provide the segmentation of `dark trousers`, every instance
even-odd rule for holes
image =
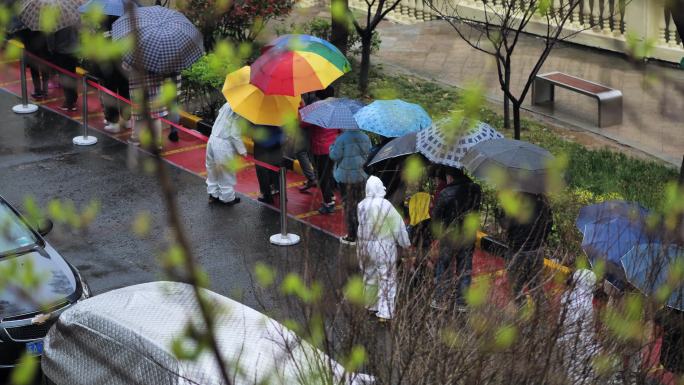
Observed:
[[[330,159],[328,153],[323,155],[314,155],[314,160],[319,187],[323,196],[323,203],[329,204],[333,202],[334,198],[334,190],[335,182],[333,178],[333,163]]]
[[[530,289],[535,288],[540,285],[543,266],[543,255],[540,249],[531,251],[520,251],[516,253],[509,253],[506,258],[508,262],[507,269],[509,283],[514,296],[518,300],[522,299],[523,290],[526,286]]]
[[[363,198],[365,187],[365,182],[358,183],[340,183],[340,188],[344,205],[344,215],[347,228],[347,234],[350,239],[356,240],[358,227],[358,216],[357,207],[359,203]]]
[[[29,67],[34,89],[34,93],[38,94],[42,93],[47,94],[48,92],[49,80],[51,74],[49,67],[38,60],[34,58],[29,58],[27,61],[28,67]]]
[[[106,88],[122,97],[130,100],[129,84],[128,80],[118,68],[112,67],[109,71],[105,71],[101,74],[100,83]],[[128,120],[130,117],[130,106],[121,100],[103,92],[101,95],[105,118],[108,122],[115,123],[119,121],[120,117],[124,120]]]
[[[59,76],[61,85],[63,89],[65,99],[64,104],[68,106],[74,106],[78,98],[77,87],[77,79],[69,75],[60,73]],[[75,72],[77,64],[77,60],[73,55],[63,54],[53,54],[53,60],[56,65],[70,72]]]
[[[475,247],[457,247],[453,245],[446,239],[440,240],[439,257],[435,269],[435,298],[438,302],[445,300],[451,300],[452,296],[444,293],[451,291],[450,287],[454,288],[456,305],[465,305],[464,295],[471,282],[472,266],[472,258]]]
[[[316,180],[316,174],[308,152],[306,149],[296,152],[296,158],[299,162],[301,168],[304,175],[308,181],[315,182]]]
[[[271,188],[278,188],[278,173],[263,167],[256,165],[256,173],[261,194],[265,198],[272,199]],[[280,145],[273,147],[263,147],[255,142],[254,147],[254,158],[259,161],[279,167],[282,160],[282,149]]]

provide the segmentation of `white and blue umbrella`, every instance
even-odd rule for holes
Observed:
[[[142,50],[141,63],[137,63],[133,53],[126,54],[123,59],[125,63],[133,67],[140,65],[147,71],[158,74],[167,75],[179,72],[189,67],[204,55],[203,39],[201,34],[193,24],[180,12],[160,6],[139,7],[133,15],[125,14],[112,24],[112,36],[114,40],[122,39],[133,32],[134,23],[137,23],[139,34],[138,48]]]
[[[449,128],[450,119],[444,119],[428,128],[418,132],[416,146],[417,150],[421,153],[431,162],[457,168],[463,168],[462,160],[469,149],[479,143],[487,140],[503,138],[503,135],[487,124],[479,121],[476,126],[468,130],[464,133],[460,135]]]
[[[364,104],[358,101],[344,98],[330,98],[321,100],[304,107],[300,111],[301,121],[325,128],[334,129],[351,130],[359,128],[354,118],[354,114],[364,107]]]
[[[673,245],[664,245],[657,243],[647,243],[636,246],[621,258],[622,265],[626,279],[635,287],[647,295],[653,295],[664,288],[669,289],[669,296],[665,299],[666,305],[679,310],[684,310],[684,282],[682,282],[682,271],[684,267],[684,247]]]
[[[130,1],[135,7],[139,7],[141,5],[137,1],[131,0],[90,0],[78,8],[80,13],[86,13],[94,7],[99,7],[104,15],[113,16],[122,16],[126,11],[126,6],[128,1]]]
[[[366,106],[356,113],[354,117],[359,127],[363,130],[375,133],[385,137],[399,137],[413,132],[417,132],[430,126],[432,121],[426,111],[419,105],[396,99],[394,100],[377,100]]]

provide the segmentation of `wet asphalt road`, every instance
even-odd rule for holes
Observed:
[[[74,232],[62,227],[56,229],[46,237],[63,256],[82,272],[95,294],[129,285],[163,279],[156,255],[167,246],[168,229],[165,225],[165,209],[160,198],[160,191],[154,178],[141,170],[147,156],[129,146],[98,133],[93,133],[100,140],[95,146],[79,147],[72,144],[72,138],[83,130],[78,123],[41,108],[39,112],[28,116],[15,115],[10,108],[19,101],[16,97],[0,90],[0,109],[3,113],[0,131],[0,194],[21,210],[25,196],[32,195],[43,208],[51,199],[72,200],[78,208],[93,200],[100,201],[101,207],[96,220],[83,232]],[[269,292],[255,296],[250,275],[255,262],[262,261],[276,267],[281,271],[307,271],[330,285],[334,285],[329,274],[339,274],[339,244],[336,239],[291,221],[290,228],[305,237],[299,246],[280,248],[269,244],[268,237],[279,231],[278,212],[243,197],[242,203],[233,207],[208,205],[203,179],[172,166],[168,166],[175,187],[184,225],[196,256],[210,277],[210,289],[263,311],[258,302],[264,302],[266,311],[275,305]],[[132,232],[132,222],[140,211],[150,211],[153,219],[150,239],[139,239]],[[139,165],[132,169],[126,166],[129,153],[139,154]]]

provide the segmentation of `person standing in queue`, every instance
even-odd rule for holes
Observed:
[[[254,158],[259,161],[278,167],[279,167],[282,161],[282,144],[284,139],[284,135],[282,129],[276,126],[255,125],[252,130],[253,134],[252,138],[254,143]],[[261,195],[257,200],[263,203],[272,204],[274,201],[273,196],[279,192],[278,172],[268,169],[257,164],[255,167]]]
[[[295,156],[299,163],[306,180],[304,184],[300,186],[299,191],[305,193],[310,189],[317,186],[317,177],[310,155],[308,130],[300,129],[299,135],[295,138]],[[318,100],[316,97],[314,92],[309,92],[302,95],[302,103],[300,108],[312,104]]]
[[[465,291],[470,285],[472,265],[472,255],[474,251],[477,227],[466,226],[466,218],[470,215],[478,215],[482,197],[482,188],[466,175],[462,170],[450,167],[445,170],[447,184],[438,195],[433,209],[432,222],[435,236],[439,241],[438,257],[435,268],[435,293],[432,307],[442,310],[446,309],[450,300],[455,299],[456,310],[460,311],[465,310]],[[452,284],[454,285],[455,298],[446,294]]]
[[[321,206],[318,211],[322,214],[330,214],[334,212],[335,206],[334,194],[335,182],[333,178],[333,163],[330,158],[330,147],[335,141],[340,131],[335,129],[327,129],[312,124],[302,123],[301,128],[308,130],[310,141],[310,148],[314,158],[314,163],[318,180],[318,185],[321,191],[323,201]],[[334,96],[334,88],[330,86],[324,90],[317,91],[316,96],[320,101]]]
[[[207,191],[210,203],[216,202],[228,205],[233,205],[240,202],[240,198],[235,195],[234,187],[237,182],[234,167],[230,164],[234,159],[236,153],[242,156],[246,155],[247,151],[241,137],[240,118],[232,109],[227,102],[220,110],[212,128],[211,134],[208,141],[206,151]]]
[[[357,209],[357,205],[362,198],[366,180],[368,176],[364,171],[363,167],[368,157],[371,146],[371,142],[368,136],[363,132],[359,130],[346,130],[338,137],[330,148],[330,158],[334,163],[334,178],[340,187],[344,206],[344,214],[348,232],[346,236],[341,237],[340,241],[345,244],[352,245],[356,244],[356,231],[358,226]]]
[[[523,298],[523,291],[526,286],[530,290],[539,286],[543,265],[543,247],[552,229],[553,221],[551,209],[547,199],[544,195],[519,192],[518,197],[520,210],[515,216],[509,213],[498,214],[498,220],[505,233],[509,249],[506,255],[508,278],[516,301],[520,302]]]
[[[52,55],[54,64],[74,74],[78,63],[76,56],[75,56],[78,44],[78,32],[76,26],[70,26],[59,30],[47,36],[47,46],[49,54]],[[76,103],[78,98],[77,87],[77,79],[71,75],[60,73],[59,76],[64,95],[64,101],[59,107],[60,110],[68,112],[75,112],[77,109]]]

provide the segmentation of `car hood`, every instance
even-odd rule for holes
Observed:
[[[67,301],[69,297],[77,290],[76,279],[73,272],[67,263],[61,257],[44,253],[33,251],[13,257],[5,257],[0,260],[0,271],[6,271],[13,272],[14,279],[6,286],[0,287],[0,319],[40,311],[42,307],[58,305]],[[34,276],[39,277],[37,287],[31,287],[19,278],[28,270],[32,270]],[[31,298],[26,298],[25,293],[29,293]]]

